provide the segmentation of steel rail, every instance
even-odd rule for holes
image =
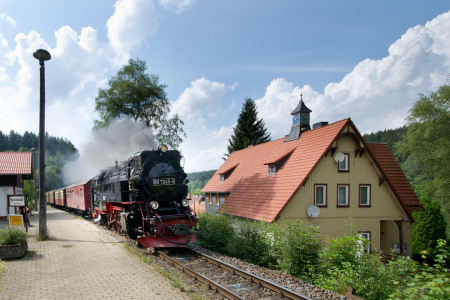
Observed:
[[[201,274],[198,273],[186,266],[178,262],[165,254],[161,253],[157,250],[157,254],[163,258],[164,260],[168,261],[178,268],[190,275],[206,284],[209,288],[211,288],[217,291],[226,297],[230,299],[242,300],[246,300],[228,289]]]
[[[233,272],[236,274],[251,280],[252,281],[271,290],[278,292],[286,297],[290,298],[294,300],[313,300],[313,299],[301,294],[274,283],[262,278],[255,275],[242,270],[236,267],[216,259],[210,256],[204,254],[195,250],[186,248],[204,257],[211,263],[218,265],[223,268]]]

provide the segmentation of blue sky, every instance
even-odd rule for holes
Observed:
[[[7,133],[12,129],[19,132],[38,131],[38,62],[31,56],[35,49],[44,48],[51,52],[52,60],[46,63],[47,85],[47,130],[50,134],[68,138],[83,152],[90,140],[93,120],[99,117],[93,108],[98,87],[107,87],[107,81],[130,57],[146,60],[149,72],[160,75],[160,83],[168,85],[168,96],[172,103],[172,112],[182,116],[188,136],[181,146],[188,172],[215,169],[223,162],[222,157],[245,97],[250,97],[258,103],[260,117],[264,119],[274,140],[290,133],[290,112],[296,107],[301,91],[306,104],[313,110],[311,122],[326,121],[333,122],[350,116],[362,133],[401,126],[409,109],[419,93],[427,94],[446,82],[446,77],[450,72],[450,1],[259,1],[145,0],[91,1],[48,1],[43,5],[37,2],[1,0],[0,8],[0,130]]]

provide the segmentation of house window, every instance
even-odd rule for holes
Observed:
[[[362,238],[368,240],[370,242],[371,240],[370,232],[361,232],[359,233]],[[370,243],[369,244],[369,248],[368,246],[365,250],[364,247],[364,245],[362,245],[361,250],[362,251],[370,252]]]
[[[216,204],[219,205],[223,203],[225,199],[225,194],[221,193],[219,194],[219,198]]]
[[[276,166],[274,165],[269,165],[269,175],[273,175],[276,174]]]
[[[349,206],[349,185],[338,185],[338,199],[337,206]]]
[[[225,176],[226,175],[222,174],[220,176],[220,182],[224,182],[225,180]]]
[[[324,184],[319,184],[315,185],[315,200],[314,204],[317,206],[326,206],[327,204],[327,199],[326,194],[327,196],[327,189],[326,191],[327,186]]]
[[[209,193],[208,196],[208,204],[212,204],[211,195],[211,193]]]
[[[393,246],[394,254],[400,254],[399,244],[401,243],[393,243]],[[407,244],[405,241],[403,244],[403,253],[407,254]]]
[[[341,172],[348,172],[349,170],[349,154],[344,154],[344,160],[338,164],[338,171]]]
[[[371,204],[370,198],[371,186],[369,185],[360,185],[359,196],[359,205],[362,206],[370,206]]]
[[[217,204],[216,199],[217,198],[215,193],[212,193],[211,196],[211,203],[210,204],[214,203]]]

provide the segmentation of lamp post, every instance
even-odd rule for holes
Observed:
[[[38,49],[33,54],[34,57],[39,60],[40,70],[40,109],[39,132],[39,171],[39,180],[40,184],[39,191],[39,238],[45,240],[47,237],[46,214],[45,187],[45,73],[44,62],[51,59],[51,56],[49,52],[43,49]]]
[[[38,209],[37,203],[36,186],[36,162],[35,164],[36,158],[36,153],[35,153],[37,149],[35,148],[31,148],[32,154],[33,152],[32,160],[34,172],[34,196],[31,197],[34,198],[34,210],[37,211]],[[33,191],[31,191],[30,192],[33,196]]]

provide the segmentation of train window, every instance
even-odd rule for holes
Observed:
[[[83,192],[81,187],[80,192],[80,197],[83,198]]]

